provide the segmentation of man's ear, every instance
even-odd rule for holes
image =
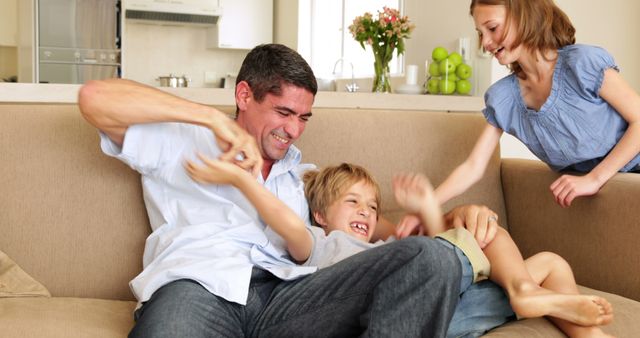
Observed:
[[[248,102],[253,99],[253,95],[251,89],[249,85],[246,81],[241,81],[236,85],[235,94],[236,104],[240,111],[246,111]]]
[[[313,212],[313,216],[316,223],[320,225],[322,228],[326,230],[327,224],[327,223],[321,213],[316,211],[317,212]]]

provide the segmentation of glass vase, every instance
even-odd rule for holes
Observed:
[[[389,62],[385,62],[376,58],[374,65],[374,70],[375,72],[373,80],[372,92],[379,93],[391,93],[390,75],[389,66]]]

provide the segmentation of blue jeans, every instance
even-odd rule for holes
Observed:
[[[453,251],[430,238],[415,236],[373,248],[352,256],[334,265],[294,281],[282,281],[265,271],[254,268],[246,306],[227,301],[210,293],[197,283],[189,280],[179,280],[163,286],[136,312],[136,324],[129,337],[348,337],[445,337],[458,300],[460,281],[460,263]]]
[[[511,320],[515,319],[515,314],[511,308],[508,298],[502,288],[488,279],[478,283],[473,283],[473,272],[472,267],[468,259],[460,249],[443,239],[437,238],[443,245],[452,249],[456,253],[461,265],[462,275],[460,289],[460,298],[449,327],[447,334],[447,338],[474,338],[482,336],[486,332]]]

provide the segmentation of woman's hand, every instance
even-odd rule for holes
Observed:
[[[600,189],[603,183],[596,179],[588,174],[584,176],[563,175],[551,184],[550,187],[556,201],[563,208],[569,207],[575,198],[581,196],[588,196],[596,194]]]

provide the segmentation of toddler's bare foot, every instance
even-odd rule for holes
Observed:
[[[563,325],[559,326],[566,335],[571,338],[616,338],[613,336],[603,332],[601,328],[597,326],[591,326],[587,327],[574,324],[569,324],[572,326]]]
[[[613,319],[613,309],[610,303],[605,299],[601,297],[589,295],[576,295],[555,293],[542,288],[538,288],[534,290],[520,292],[514,296],[512,294],[510,301],[513,309],[520,317],[527,318],[547,316],[551,316],[565,320],[583,326],[596,326],[609,324]]]

